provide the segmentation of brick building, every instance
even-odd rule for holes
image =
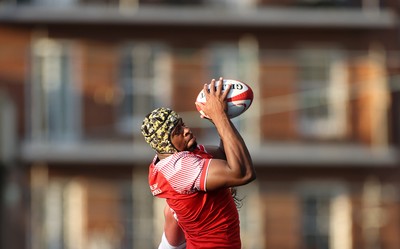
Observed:
[[[253,105],[246,113],[234,120],[249,146],[257,171],[257,181],[238,190],[244,198],[244,206],[240,208],[243,248],[334,249],[396,249],[400,247],[399,157],[400,127],[399,93],[400,47],[399,4],[395,1],[327,0],[249,1],[128,1],[17,0],[0,2],[0,151],[2,192],[1,213],[1,248],[111,248],[155,248],[162,228],[162,201],[153,199],[147,185],[147,167],[153,153],[144,142],[138,129],[144,115],[158,106],[169,106],[179,111],[202,143],[215,143],[217,135],[208,122],[199,119],[193,102],[204,83],[220,76],[242,80],[250,85],[255,93]]]

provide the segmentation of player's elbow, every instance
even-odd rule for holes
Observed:
[[[247,170],[244,172],[242,172],[241,181],[242,179],[242,184],[244,185],[249,183],[255,180],[256,178],[256,174],[255,170],[251,167],[251,168]]]
[[[255,180],[256,180],[257,176],[256,177],[256,172],[253,170],[251,170],[248,174],[246,178],[246,184],[247,184]]]
[[[255,180],[256,180],[257,176],[256,177],[256,173],[253,169],[253,171],[250,178],[249,182],[251,182]]]

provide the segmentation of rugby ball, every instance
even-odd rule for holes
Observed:
[[[252,103],[253,99],[253,92],[251,88],[246,84],[240,81],[236,80],[228,79],[223,79],[223,92],[230,83],[231,87],[227,96],[227,114],[229,118],[235,118],[243,113],[249,108]],[[196,108],[200,113],[202,115],[208,118],[208,117],[201,109],[199,105],[206,103],[206,98],[202,89],[197,97],[196,102]],[[215,84],[216,88],[221,82],[216,80]],[[210,84],[208,84],[208,89],[210,89]]]

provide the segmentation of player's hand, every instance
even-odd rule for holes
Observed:
[[[216,88],[216,79],[211,80],[209,90],[207,84],[204,85],[203,90],[206,98],[206,102],[201,104],[200,103],[196,103],[197,106],[199,106],[205,115],[201,115],[202,118],[213,119],[217,115],[226,115],[227,107],[226,98],[231,86],[231,84],[227,85],[226,89],[223,89],[223,77],[220,77],[218,86]]]

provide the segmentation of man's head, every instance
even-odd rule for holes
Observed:
[[[168,108],[161,107],[154,110],[146,116],[141,127],[141,130],[146,142],[159,154],[170,154],[178,152],[171,142],[171,134],[173,129],[180,119],[179,115],[174,111]]]

